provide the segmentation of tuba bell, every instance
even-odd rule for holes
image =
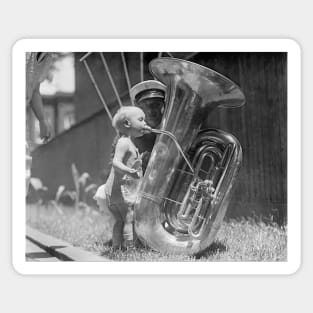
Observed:
[[[214,240],[224,218],[230,199],[232,189],[242,161],[242,152],[241,145],[235,137],[221,130],[211,129],[200,130],[203,123],[207,118],[211,111],[218,107],[233,108],[242,106],[245,102],[245,96],[239,87],[229,79],[210,69],[188,61],[171,58],[157,58],[150,62],[149,67],[153,77],[166,85],[167,89],[165,104],[165,108],[155,144],[141,184],[134,208],[135,228],[137,235],[141,241],[153,249],[163,253],[192,255],[198,253],[211,245]]]

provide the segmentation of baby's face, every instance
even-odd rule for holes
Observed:
[[[131,125],[130,131],[131,129],[131,135],[134,137],[138,137],[143,136],[146,125],[147,125],[145,121],[145,115],[143,111],[139,108],[135,109],[137,110],[132,110],[128,115],[128,119]]]

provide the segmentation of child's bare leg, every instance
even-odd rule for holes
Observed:
[[[114,204],[110,204],[109,207],[110,212],[112,213],[115,219],[115,223],[113,227],[112,244],[113,248],[118,249],[122,247],[123,239],[124,219],[120,212],[118,205]]]
[[[124,228],[126,220],[126,216],[128,211],[128,206],[124,203],[120,203],[116,204],[111,204],[109,207],[110,212],[112,213],[115,219],[115,223],[113,227],[113,231],[112,242],[113,248],[122,248],[123,242],[123,236]]]
[[[134,240],[133,221],[133,208],[130,206],[128,206],[127,210],[126,219],[124,227],[124,241],[125,247],[129,248],[134,247]]]

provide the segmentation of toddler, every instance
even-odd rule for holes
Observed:
[[[140,108],[133,106],[126,106],[119,109],[112,119],[112,126],[118,131],[119,135],[115,148],[111,171],[105,184],[99,187],[96,193],[95,198],[98,202],[105,201],[105,203],[115,219],[115,223],[113,227],[112,244],[114,249],[121,249],[123,246],[123,236],[125,223],[132,215],[132,207],[135,201],[140,180],[142,176],[142,166],[141,157],[138,150],[133,142],[135,138],[140,137],[147,133],[151,133],[151,128],[145,123],[145,114]]]

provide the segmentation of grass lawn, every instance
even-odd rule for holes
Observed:
[[[232,220],[224,221],[219,231],[215,242],[198,257],[166,255],[147,249],[134,249],[126,251],[114,251],[106,244],[110,238],[113,220],[109,213],[101,213],[91,208],[83,209],[76,211],[70,207],[47,207],[35,205],[28,205],[26,214],[27,224],[45,233],[61,239],[87,250],[103,255],[115,261],[287,261],[287,229],[274,224],[269,225],[262,222],[256,222],[252,220]]]

